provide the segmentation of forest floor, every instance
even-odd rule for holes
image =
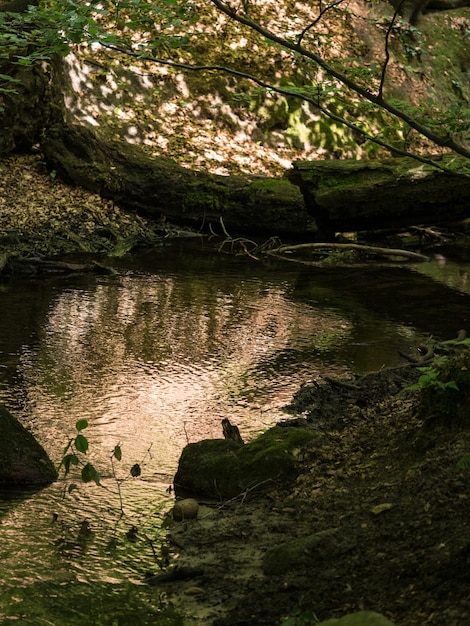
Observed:
[[[78,187],[68,185],[56,177],[54,172],[48,172],[39,153],[24,155],[13,155],[0,160],[0,271],[9,267],[13,259],[26,259],[30,257],[47,257],[69,253],[101,253],[111,256],[121,256],[141,246],[156,245],[165,237],[178,236],[180,231],[167,224],[162,225],[122,210],[111,201]]]
[[[470,470],[455,467],[470,449],[470,431],[463,429],[450,430],[445,427],[425,428],[415,411],[420,392],[405,390],[421,374],[415,367],[405,366],[350,380],[357,388],[328,384],[304,386],[298,393],[290,408],[307,417],[308,424],[322,433],[312,448],[308,451],[295,484],[272,485],[268,492],[249,500],[241,497],[227,505],[202,506],[198,520],[178,524],[171,535],[178,548],[178,566],[196,568],[196,578],[162,585],[175,605],[191,617],[185,623],[223,626],[292,624],[304,626],[359,610],[381,612],[399,626],[463,626],[470,623],[470,545],[469,520]]]

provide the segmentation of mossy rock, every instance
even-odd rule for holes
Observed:
[[[291,571],[301,570],[318,567],[320,563],[332,561],[343,557],[355,546],[348,536],[337,528],[332,528],[286,542],[275,546],[266,552],[263,559],[263,573],[268,576],[282,576]]]
[[[223,500],[235,497],[258,485],[265,485],[270,479],[295,477],[297,473],[297,466],[299,451],[317,437],[317,433],[301,429],[281,427],[277,426],[262,434],[251,442],[244,445],[231,440],[219,439],[207,440],[187,445],[182,452],[174,481],[176,494],[195,494]]]
[[[9,412],[5,407],[0,406],[0,425],[1,429],[0,448],[0,486],[13,487],[25,485],[46,485],[56,480],[57,473],[49,457],[43,448],[30,432],[23,427]]]
[[[394,626],[394,624],[383,615],[370,611],[360,611],[355,613],[346,615],[337,619],[335,618],[319,623],[318,626]]]

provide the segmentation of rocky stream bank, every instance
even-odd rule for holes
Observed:
[[[184,624],[207,626],[264,625],[305,626],[359,611],[376,611],[397,626],[464,626],[470,622],[469,469],[457,465],[470,451],[468,419],[430,424],[419,412],[420,391],[406,391],[420,377],[417,368],[409,365],[345,381],[310,381],[298,392],[289,409],[295,422],[286,428],[316,433],[297,460],[297,477],[266,479],[259,488],[243,492],[228,501],[204,498],[200,503],[198,519],[178,521],[171,530],[172,561],[162,580],[158,570],[148,578],[185,617]],[[141,241],[158,244],[168,225],[156,225],[126,213],[96,195],[65,186],[42,166],[39,154],[5,159],[0,164],[0,257],[2,270],[16,259],[86,251],[87,246],[104,254],[123,254]],[[169,575],[177,565],[180,575]]]
[[[456,465],[470,450],[469,424],[451,428],[444,424],[429,427],[417,409],[421,392],[406,390],[421,375],[415,366],[405,366],[345,381],[313,382],[302,387],[287,410],[303,416],[301,420],[294,418],[289,428],[314,430],[319,434],[305,447],[296,480],[272,480],[227,502],[201,501],[198,518],[176,523],[169,536],[175,553],[176,576],[152,580],[187,617],[186,624],[241,625],[308,625],[362,611],[373,611],[374,615],[362,613],[344,624],[378,625],[391,623],[401,626],[433,625],[462,626],[470,621],[470,548],[468,528],[470,472]]]

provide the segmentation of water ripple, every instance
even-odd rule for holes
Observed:
[[[72,594],[79,584],[114,585],[142,582],[145,570],[155,568],[160,548],[162,518],[171,501],[167,493],[182,449],[187,443],[222,436],[220,420],[228,415],[247,440],[282,417],[282,408],[303,381],[327,374],[342,375],[364,354],[378,359],[376,345],[385,338],[394,353],[399,342],[408,339],[409,329],[385,324],[382,317],[376,321],[361,310],[348,314],[331,304],[331,292],[322,286],[299,300],[293,298],[297,277],[255,277],[217,271],[211,274],[123,272],[115,277],[72,279],[60,287],[46,282],[39,293],[35,282],[20,294],[0,293],[11,318],[8,329],[3,318],[0,333],[3,337],[0,400],[32,430],[57,464],[67,443],[76,434],[75,423],[80,419],[88,419],[89,427],[84,431],[91,445],[87,457],[103,475],[102,486],[81,483],[80,476],[73,474],[36,494],[0,494],[0,569],[4,588],[18,591],[18,601],[0,594],[0,617],[3,623],[28,608],[35,619],[29,623],[40,624],[44,617],[33,599],[45,583],[61,586]],[[142,476],[133,479],[129,471],[135,463],[141,464]],[[111,458],[116,445],[122,448],[122,461]],[[35,589],[30,601],[18,589]],[[79,623],[73,614],[68,624]],[[73,482],[78,488],[67,492]]]

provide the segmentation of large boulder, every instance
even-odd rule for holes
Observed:
[[[0,485],[10,487],[25,485],[46,485],[56,480],[57,472],[52,462],[43,448],[30,432],[23,427],[9,412],[5,407],[0,406],[0,426],[2,435],[0,439]]]
[[[187,445],[182,452],[174,482],[176,494],[193,494],[225,500],[266,485],[269,481],[282,477],[283,479],[296,476],[300,450],[317,437],[317,433],[298,428],[277,426],[269,430],[250,442],[244,445],[230,439],[213,439]]]

